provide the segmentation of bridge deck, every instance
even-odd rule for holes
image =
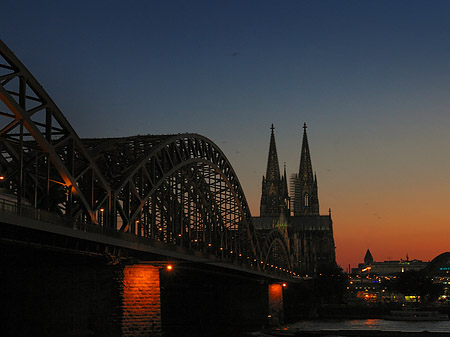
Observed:
[[[278,275],[270,274],[266,272],[261,272],[254,267],[247,264],[243,264],[238,261],[234,263],[220,261],[216,256],[165,243],[106,227],[85,223],[76,222],[53,213],[28,206],[22,206],[19,215],[17,203],[7,200],[0,199],[0,223],[7,224],[39,231],[87,241],[94,242],[125,249],[159,256],[167,260],[168,259],[198,263],[218,268],[232,270],[243,274],[249,276],[266,279],[272,281],[279,281],[298,282],[302,279]]]

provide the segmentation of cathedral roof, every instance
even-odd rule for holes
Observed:
[[[287,220],[288,224],[286,226],[298,231],[332,231],[332,221],[330,216],[292,216]],[[262,216],[260,217],[252,217],[253,223],[256,229],[270,229],[279,226],[283,226],[285,225],[280,223],[280,216]]]
[[[321,231],[325,230],[327,231],[332,230],[332,221],[330,216],[326,215],[313,215],[309,216],[294,216],[290,218],[290,226],[295,230],[305,230],[309,231],[316,230],[321,230]]]

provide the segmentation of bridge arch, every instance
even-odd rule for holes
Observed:
[[[245,261],[257,266],[261,265],[261,256],[248,205],[240,183],[231,165],[219,147],[206,137],[196,134],[177,134],[179,135],[139,136],[116,139],[97,139],[85,140],[85,144],[95,155],[98,165],[106,172],[108,167],[114,167],[117,172],[116,176],[105,175],[111,181],[113,203],[105,217],[105,222],[118,229],[167,243],[202,251],[222,258]],[[101,207],[106,210],[108,205]]]
[[[293,268],[289,245],[289,243],[286,239],[286,235],[281,231],[277,228],[270,231],[265,238],[262,247],[262,256],[265,263],[265,269],[275,272],[281,273],[291,271]]]
[[[0,172],[1,176],[0,187],[15,197],[19,205],[23,203],[52,211],[71,218],[83,218],[88,221],[98,223],[96,212],[101,204],[110,202],[111,192],[107,181],[91,156],[83,145],[81,140],[68,121],[48,94],[29,71],[8,47],[0,39]]]
[[[78,221],[89,222],[165,242],[169,244],[183,246],[229,260],[251,263],[261,269],[267,267],[267,262],[279,257],[284,267],[291,268],[288,244],[280,233],[272,232],[261,250],[245,196],[236,174],[223,152],[209,139],[198,134],[151,135],[109,139],[81,139],[48,94],[29,71],[6,45],[0,40],[0,188],[14,198],[19,206],[28,205],[48,210]]]

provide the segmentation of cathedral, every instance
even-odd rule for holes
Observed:
[[[320,215],[319,210],[318,188],[317,177],[313,172],[306,128],[306,122],[303,128],[303,137],[300,158],[299,171],[290,177],[290,194],[288,188],[288,180],[285,167],[282,175],[280,172],[273,124],[271,128],[269,150],[266,174],[262,179],[262,191],[260,207],[260,217],[253,217],[253,222],[259,233],[264,236],[264,233],[274,229],[281,230],[289,244],[291,258],[294,262],[295,269],[299,270],[302,275],[315,275],[321,266],[335,265],[335,250],[331,212],[327,215]]]

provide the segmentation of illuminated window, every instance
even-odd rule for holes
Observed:
[[[306,193],[304,197],[304,203],[305,207],[309,207],[309,195]]]

